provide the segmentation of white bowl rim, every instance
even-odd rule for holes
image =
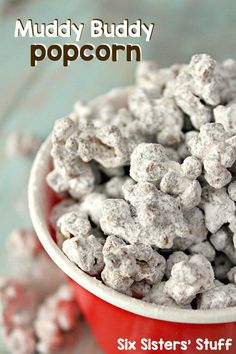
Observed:
[[[35,159],[30,176],[28,193],[29,207],[32,222],[36,232],[43,246],[49,255],[62,271],[82,287],[103,300],[113,305],[135,314],[154,319],[163,320],[172,322],[200,324],[215,323],[222,323],[235,322],[236,318],[236,307],[217,310],[195,310],[170,308],[147,303],[120,293],[106,286],[100,281],[86,274],[75,265],[66,257],[53,240],[50,233],[47,222],[44,216],[41,190],[45,180],[45,175],[48,169],[48,164],[50,157],[50,149],[51,143],[49,137],[42,145]]]

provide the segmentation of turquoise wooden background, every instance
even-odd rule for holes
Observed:
[[[117,63],[92,61],[88,62],[78,61],[72,64],[67,68],[63,68],[61,63],[45,61],[34,68],[29,67],[29,45],[35,41],[31,39],[14,38],[14,28],[16,19],[26,20],[30,18],[37,22],[49,22],[56,18],[62,21],[70,18],[74,21],[87,23],[94,18],[99,18],[109,22],[118,22],[126,18],[133,20],[140,18],[145,22],[156,22],[156,28],[151,43],[146,43],[141,40],[137,42],[143,46],[143,59],[154,59],[164,66],[172,63],[186,61],[196,52],[207,52],[213,55],[218,61],[230,57],[236,58],[236,0],[115,0],[6,0],[0,0],[0,29],[1,33],[0,72],[0,206],[0,274],[6,274],[7,270],[4,244],[8,234],[12,228],[22,225],[29,225],[30,221],[26,210],[20,210],[14,206],[26,200],[27,184],[31,161],[23,158],[11,159],[6,159],[4,155],[4,147],[6,136],[12,131],[17,129],[34,132],[43,139],[49,133],[55,119],[71,111],[74,101],[79,98],[87,100],[116,86],[132,83],[136,63],[127,63],[123,60]],[[83,43],[89,42],[98,43],[108,40],[91,40],[87,31],[83,38]],[[45,40],[41,41],[46,44],[53,43],[54,39]],[[63,44],[63,40],[58,39],[56,42]]]

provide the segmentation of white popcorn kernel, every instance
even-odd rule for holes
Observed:
[[[105,267],[102,273],[102,278],[104,282],[117,290],[122,291],[124,284],[119,284],[124,278],[128,281],[125,284],[129,285],[125,292],[135,282],[139,282],[144,281],[151,285],[160,282],[164,275],[166,262],[164,258],[150,247],[150,246],[139,243],[134,245],[128,245],[123,241],[114,236],[109,236],[106,241],[103,251]],[[131,282],[126,279],[133,280]],[[114,275],[114,281],[113,278],[113,273]]]
[[[229,135],[230,136],[232,136],[236,134],[236,104],[231,104],[233,105],[227,106],[220,105],[215,108],[213,112],[214,112],[214,118],[216,123],[218,123],[222,124],[225,130]]]
[[[76,236],[87,236],[91,229],[91,225],[87,217],[84,215],[80,213],[75,211],[72,211],[65,214],[64,214],[58,219],[57,224],[57,232],[65,238],[70,238]]]
[[[202,199],[201,206],[204,211],[205,215],[205,223],[208,230],[212,233],[214,233],[220,229],[225,223],[230,223],[234,220],[235,216],[235,204],[229,197],[227,193],[225,188],[218,189],[216,190],[212,188],[208,187],[204,187],[202,190]]]
[[[77,212],[81,212],[79,203],[75,202],[75,200],[71,198],[66,198],[62,200],[53,207],[50,216],[50,222],[52,226],[55,230],[56,226],[56,224],[58,220],[62,215],[73,211]]]
[[[183,118],[184,116],[182,111],[178,107],[174,99],[169,97],[163,97],[156,99],[154,99],[148,95],[148,94],[145,90],[138,88],[129,96],[129,106],[130,110],[133,114],[137,120],[137,123],[141,131],[149,135],[157,135],[158,142],[164,145],[170,146],[175,144],[180,143],[183,138],[182,130],[184,121]]]
[[[164,192],[175,196],[179,198],[181,205],[184,209],[190,209],[199,204],[201,193],[201,187],[199,183],[196,179],[199,176],[195,176],[195,180],[186,175],[185,171],[179,163],[169,160],[166,151],[162,145],[158,144],[150,144],[144,143],[138,145],[133,151],[131,155],[131,163],[130,174],[132,178],[138,182],[146,181],[153,183],[158,186],[160,184],[160,189]],[[194,167],[197,166],[195,162]],[[193,170],[191,174],[194,174]]]
[[[221,95],[222,89],[225,85],[223,78],[216,69],[216,62],[209,56],[205,54],[201,54],[199,55],[194,55],[191,59],[189,66],[180,72],[176,79],[175,86],[175,98],[178,105],[185,113],[189,115],[192,123],[195,128],[198,129],[204,124],[210,122],[212,114],[211,106],[219,105],[222,99]]]
[[[202,170],[202,167],[200,161],[192,156],[190,156],[185,158],[181,166],[183,171],[184,175],[190,179],[194,180],[198,178],[201,174]]]
[[[105,193],[107,194],[109,198],[122,198],[124,197],[122,188],[125,182],[126,184],[128,180],[129,181],[133,181],[127,176],[118,176],[116,177],[112,177],[105,185]]]
[[[236,306],[236,286],[232,284],[227,284],[229,285],[224,285],[215,287],[211,289],[200,295],[199,303],[198,304],[198,308],[201,309],[207,310],[208,309],[223,309],[223,308]]]
[[[145,281],[140,281],[138,282],[134,282],[131,286],[129,290],[128,290],[126,294],[131,296],[135,298],[141,299],[149,293],[152,286]]]
[[[107,198],[107,195],[103,193],[93,192],[84,197],[81,202],[80,207],[81,211],[85,213],[85,215],[89,216],[93,223],[94,223],[99,226],[99,221],[101,217],[102,213],[102,209],[103,203]]]
[[[207,228],[205,226],[205,220],[203,212],[197,207],[194,208],[190,210],[189,210],[184,213],[184,216],[188,224],[189,230],[189,235],[188,239],[189,239],[193,242],[191,243],[197,244],[206,240],[208,232]]]
[[[216,123],[209,123],[202,126],[198,135],[196,135],[191,139],[189,139],[188,144],[191,154],[202,161],[204,168],[204,176],[207,182],[214,188],[219,189],[223,187],[230,182],[232,177],[230,172],[227,170],[234,164],[236,157],[236,152],[235,148],[232,142],[228,139],[227,141],[227,135],[222,124]]]
[[[102,217],[100,218],[100,222],[101,228],[106,235],[115,235],[131,243],[134,243],[138,241],[138,237],[140,232],[138,223],[134,217],[132,217],[131,211],[129,206],[127,202],[122,199],[108,199],[103,203],[102,213]]]
[[[89,162],[93,159],[106,168],[119,167],[128,164],[129,160],[129,152],[128,143],[127,139],[122,136],[121,132],[118,127],[113,125],[100,128],[90,131],[86,131],[80,132],[76,138],[77,144],[77,153],[80,158],[85,162]]]
[[[166,269],[165,274],[168,280],[170,278],[172,269],[174,265],[174,264],[178,263],[182,261],[187,261],[189,258],[189,256],[183,252],[181,251],[174,251],[168,258],[166,264]]]
[[[58,171],[54,169],[54,170],[50,172],[47,176],[47,182],[50,188],[51,187],[56,193],[60,194],[63,193],[67,191],[69,187],[67,179]]]
[[[146,181],[151,182],[156,184],[159,183],[164,175],[169,169],[172,164],[175,166],[177,163],[169,160],[164,147],[159,144],[150,144],[144,143],[138,145],[134,150],[131,155],[131,160],[130,175],[135,181],[140,182]]]
[[[92,275],[96,275],[100,273],[104,266],[102,251],[103,247],[102,243],[94,235],[90,235],[85,237],[81,236],[74,237],[67,240],[63,242],[62,249],[68,258],[80,268],[84,271]]]
[[[165,288],[165,292],[179,304],[185,305],[191,303],[196,296],[198,294],[206,291],[214,286],[214,275],[213,270],[209,261],[203,256],[198,254],[199,255],[194,255],[187,261],[182,261],[178,263],[174,264],[171,273],[171,277],[166,283]]]
[[[169,296],[168,296],[164,290],[165,288],[165,282],[161,282],[161,283],[154,285],[150,291],[143,299],[146,302],[154,304],[161,306],[165,306],[173,308],[191,308],[191,306],[189,305],[179,305]]]

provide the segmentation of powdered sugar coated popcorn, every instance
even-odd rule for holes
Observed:
[[[57,230],[58,244],[71,262],[91,276],[95,276],[106,285],[125,294],[159,305],[186,308],[198,307],[202,309],[236,306],[227,292],[234,293],[234,266],[236,262],[236,220],[235,209],[236,193],[235,180],[236,142],[235,113],[236,91],[236,62],[231,59],[218,63],[207,54],[197,54],[192,57],[189,64],[175,64],[168,68],[159,68],[154,62],[143,62],[138,66],[135,83],[132,87],[116,89],[85,104],[79,101],[75,105],[73,114],[56,122],[51,137],[52,147],[51,152],[53,167],[47,178],[48,184],[62,200],[53,209],[51,215],[52,226]]]

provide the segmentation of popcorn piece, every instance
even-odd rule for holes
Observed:
[[[34,332],[32,328],[30,327],[17,327],[15,328],[9,332],[4,333],[4,340],[7,347],[11,354],[35,354],[36,350],[36,340]]]
[[[154,304],[161,306],[165,306],[173,308],[191,308],[191,306],[189,305],[179,305],[170,297],[165,293],[165,282],[161,282],[161,283],[154,285],[150,291],[143,299],[146,302]]]
[[[140,88],[136,88],[131,94],[128,98],[128,104],[130,112],[132,113],[138,122],[140,126],[141,130],[148,134],[155,134],[157,131],[158,127],[158,123],[161,121],[157,121],[153,107],[154,105],[152,98],[150,97],[146,91]],[[153,131],[149,130],[152,126]]]
[[[59,246],[61,246],[64,240],[76,236],[87,236],[91,230],[91,225],[87,217],[79,212],[72,211],[63,215],[58,219],[56,229],[57,233],[57,239]]]
[[[185,220],[178,201],[172,197],[160,191],[152,184],[143,182],[145,183],[139,183],[135,185],[126,184],[123,188],[126,200],[136,209],[137,218],[145,233],[142,237],[143,243],[149,242],[151,245],[162,248],[168,248],[172,246],[174,237],[189,237],[189,229],[186,220]]]
[[[101,228],[106,235],[115,235],[122,238],[128,242],[133,243],[137,243],[140,232],[138,222],[135,217],[132,216],[130,208],[127,202],[122,199],[107,199],[103,204],[102,213],[102,217],[100,218],[100,222]]]
[[[219,72],[222,76],[224,80],[224,87],[222,87],[221,95],[222,97],[222,103],[230,105],[234,101],[235,95],[235,88],[236,90],[235,83],[235,60],[231,59],[226,60],[220,64],[218,64],[218,70]]]
[[[201,199],[201,188],[200,184],[196,179],[192,179],[191,172],[193,176],[197,171],[197,166],[195,165],[191,171],[184,171],[188,174],[184,176],[184,172],[181,165],[175,170],[171,170],[166,173],[163,177],[160,184],[160,188],[163,192],[177,196],[179,198],[182,209],[189,210],[193,208],[199,204]],[[186,170],[186,163],[184,167]],[[199,176],[195,177],[196,178]]]
[[[170,161],[163,146],[159,144],[150,144],[144,143],[139,145],[132,151],[131,158],[130,175],[135,181],[140,182],[146,181],[151,183],[158,184],[171,167],[173,166],[173,168],[179,165],[176,162]]]
[[[216,62],[209,56],[205,54],[201,54],[199,55],[194,55],[191,59],[190,63],[187,68],[186,68],[180,72],[176,79],[175,88],[175,98],[178,105],[185,113],[189,115],[192,123],[195,128],[198,129],[204,124],[210,122],[212,113],[210,106],[215,106],[221,103],[221,92],[224,85],[223,78],[216,69]]]
[[[205,215],[205,223],[208,230],[212,233],[214,233],[220,229],[223,225],[227,223],[231,223],[234,219],[235,215],[235,204],[229,197],[227,193],[225,188],[223,188],[216,190],[212,188],[208,187],[204,187],[202,190],[202,199],[201,206],[204,211]]]
[[[72,114],[72,117],[75,117],[74,121],[78,123],[80,126],[81,127],[84,125],[86,127],[88,123],[91,119],[92,112],[92,108],[90,106],[83,102],[79,100],[75,102],[74,106],[74,110]],[[70,117],[72,120],[71,116],[70,114]]]
[[[100,220],[101,227],[105,234],[110,235],[112,234],[122,238],[131,244],[138,243],[142,243],[153,246],[163,248],[168,248],[172,247],[173,239],[178,236],[183,237],[188,237],[188,226],[179,207],[179,205],[174,198],[163,193],[155,188],[155,186],[149,183],[139,183],[133,186],[128,183],[123,188],[126,200],[131,203],[131,208],[125,200],[117,199],[109,199],[104,202],[102,216]]]
[[[40,301],[51,292],[55,290],[61,283],[65,281],[65,275],[48,256],[42,247],[35,233],[32,229],[15,229],[10,235],[7,246],[9,254],[11,271],[18,280],[18,283],[22,283],[25,287],[29,287],[37,296],[37,300]]]
[[[197,207],[193,208],[194,209],[189,210],[184,213],[184,216],[187,221],[189,229],[189,239],[193,241],[194,244],[196,244],[206,240],[208,232],[207,228],[205,226],[205,220],[203,212]]]
[[[200,254],[204,256],[211,262],[215,259],[215,257],[216,253],[214,248],[212,246],[208,241],[204,241],[206,242],[203,242],[193,245],[189,247],[189,250],[191,254]]]
[[[149,246],[142,244],[128,245],[123,241],[114,236],[109,236],[106,241],[103,251],[105,267],[101,275],[104,282],[113,288],[122,292],[127,292],[130,286],[135,282],[145,281],[149,284],[155,284],[161,281],[164,275],[165,269],[165,259]],[[122,281],[124,278],[124,284]]]
[[[102,279],[104,283],[105,284],[111,288],[116,290],[122,293],[126,294],[130,294],[130,288],[134,282],[134,281],[132,278],[128,277],[122,277],[118,272],[114,272],[111,267],[111,269],[105,266],[104,270],[102,272]]]
[[[26,258],[30,258],[31,259],[38,255],[42,251],[42,247],[34,231],[35,230],[29,229],[20,228],[18,229],[13,230],[9,236],[8,243],[8,248],[11,253],[11,256],[14,255],[14,257]]]
[[[99,225],[99,221],[101,217],[102,213],[102,209],[103,201],[107,199],[107,195],[103,193],[93,192],[84,197],[81,203],[80,207],[82,212],[83,212],[88,216],[89,216],[92,221],[93,222],[97,225]]]
[[[235,161],[236,157],[236,152],[235,148],[232,142],[228,139],[227,141],[227,136],[226,132],[221,124],[217,123],[210,123],[202,126],[198,135],[193,136],[193,138],[188,141],[188,146],[192,155],[201,160],[203,164],[204,168],[204,175],[207,182],[213,187],[219,189],[221,188],[230,182],[232,177],[230,172],[226,169],[231,167]]]
[[[10,157],[21,156],[30,156],[34,155],[37,151],[40,143],[38,138],[33,134],[24,132],[17,131],[10,133],[7,138],[5,150],[6,154],[6,156]]]
[[[231,104],[233,105],[227,106],[220,105],[215,108],[213,112],[214,112],[214,118],[216,123],[218,123],[222,124],[225,130],[228,134],[230,136],[234,136],[236,133],[236,104]]]
[[[122,177],[117,176],[110,179],[105,185],[105,192],[108,196],[110,198],[121,198],[125,197],[123,195],[122,187],[126,181],[131,181],[131,179],[129,177],[125,176],[120,176]]]
[[[213,245],[217,251],[220,251],[224,253],[230,260],[235,266],[236,264],[236,250],[234,247],[232,237],[229,233],[229,232],[226,228],[222,228],[215,233],[211,235],[210,240]]]
[[[18,326],[27,326],[31,324],[35,316],[38,299],[36,293],[23,283],[13,280],[9,279],[1,279],[0,290],[1,309],[1,313],[0,318],[1,318],[1,322],[8,331]]]
[[[188,255],[181,251],[174,251],[168,258],[166,264],[166,269],[165,274],[168,280],[170,278],[172,269],[174,265],[174,264],[178,263],[182,261],[188,261],[189,257]]]
[[[204,256],[200,255],[194,255],[187,261],[182,261],[178,263],[174,264],[171,273],[171,277],[166,283],[165,288],[165,292],[179,304],[182,305],[186,305],[190,303],[195,297],[198,293],[202,293],[210,289],[214,286],[214,275],[213,270],[210,263]]]
[[[74,237],[63,242],[62,248],[67,257],[80,268],[84,271],[92,275],[98,274],[103,270],[104,264],[102,252],[103,246],[99,240],[93,235],[90,235],[85,237],[81,236]]]
[[[76,152],[76,145],[71,138],[78,127],[74,121],[67,117],[56,120],[52,135],[52,146],[51,155],[52,155],[55,168],[47,175],[47,181],[50,187],[57,193],[68,192],[73,198],[77,199],[93,190],[95,179],[91,166],[83,162],[78,156]],[[69,137],[70,139],[70,149],[67,148]]]
[[[228,187],[228,194],[231,200],[232,199],[235,203],[236,201],[236,181],[234,181],[230,183]]]
[[[136,76],[137,87],[138,86],[146,90],[154,97],[156,97],[162,94],[165,88],[169,81],[174,79],[179,71],[180,65],[176,64],[168,68],[158,68],[155,62],[149,61],[142,61],[137,65]]]
[[[129,290],[128,290],[126,294],[131,296],[135,298],[141,299],[149,293],[152,286],[145,281],[141,281],[139,282],[134,282],[131,286]]]
[[[132,146],[134,149],[134,146],[141,142],[148,140],[148,138],[149,134],[143,131],[142,130],[138,120],[137,119],[128,108],[121,108],[113,115],[111,123],[119,128],[123,136],[128,139],[127,143],[128,143],[129,150],[132,151]]]
[[[36,334],[38,339],[37,348],[40,353],[46,354],[57,353],[63,346],[65,344],[66,336],[69,332],[75,330],[78,325],[78,321],[80,314],[77,304],[74,299],[73,293],[69,286],[66,285],[59,288],[58,291],[49,297],[43,302],[38,311],[36,320],[34,325]]]
[[[224,308],[236,306],[236,286],[232,284],[227,284],[229,285],[224,285],[215,287],[209,290],[202,294],[201,294],[198,305],[198,308],[201,309],[207,310],[208,309],[222,309]]]
[[[79,132],[75,137],[73,136],[69,139],[68,139],[66,147],[69,152],[72,146],[77,155],[85,162],[90,162],[88,161],[95,160],[100,164],[107,168],[116,167],[122,166],[128,164],[129,160],[129,154],[128,141],[122,135],[118,127],[114,126],[108,126],[96,129],[90,129]]]
[[[192,156],[190,156],[185,158],[181,166],[183,171],[183,174],[190,179],[193,180],[197,179],[201,174],[202,170],[202,167],[200,161],[196,158]]]
[[[189,158],[184,164],[182,169],[181,165],[174,161],[169,160],[165,150],[162,145],[156,144],[147,144],[143,143],[136,147],[131,155],[131,161],[130,174],[133,179],[139,182],[144,181],[151,182],[157,185],[160,185],[160,189],[164,192],[179,197],[182,207],[189,210],[200,203],[201,187],[199,183],[196,179],[201,172],[198,161],[193,158]]]
[[[67,180],[60,172],[55,169],[54,170],[50,172],[47,176],[47,182],[48,184],[56,193],[61,194],[65,192],[69,189],[69,185]]]
[[[222,64],[222,68],[224,69],[223,73],[228,76],[232,80],[236,78],[236,61],[234,60],[235,59],[229,58],[225,60],[224,60]]]
[[[73,169],[67,173],[63,174],[60,170],[55,169],[48,174],[47,179],[48,184],[56,193],[61,194],[67,192],[74,198],[78,199],[85,195],[93,191],[95,181],[95,177],[91,168],[91,167],[82,162],[77,159],[73,162],[71,162],[71,166],[76,166],[76,168],[79,172]]]
[[[235,284],[236,286],[236,266],[232,268],[231,268],[229,272],[227,274],[228,279],[230,282],[231,283]]]
[[[81,212],[81,208],[80,203],[75,202],[75,200],[71,198],[68,198],[61,200],[59,203],[54,206],[51,212],[50,217],[50,222],[51,224],[54,229],[56,228],[56,224],[58,220],[62,216],[67,213],[70,212],[74,211],[75,212]]]
[[[163,97],[156,99],[152,99],[145,90],[138,88],[129,96],[129,108],[137,120],[139,126],[142,131],[147,134],[151,135],[157,135],[157,139],[161,144],[168,145],[172,145],[181,142],[183,135],[182,131],[183,125],[183,114],[176,104],[174,99],[169,97]]]
[[[163,97],[155,100],[155,106],[154,110],[155,114],[155,118],[161,122],[157,131],[157,140],[160,144],[170,146],[180,143],[183,138],[182,128],[183,129],[184,122],[183,118],[184,116],[182,112],[178,107],[174,99],[166,97]]]

